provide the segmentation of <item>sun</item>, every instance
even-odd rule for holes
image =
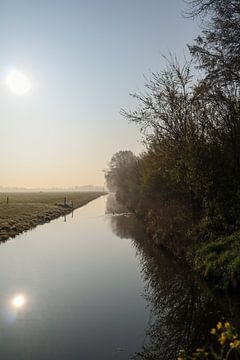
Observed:
[[[21,72],[17,70],[13,69],[9,71],[7,75],[6,74],[5,82],[10,91],[18,95],[23,95],[27,93],[31,88],[31,83],[27,76],[25,75]]]
[[[13,307],[18,308],[19,308],[23,307],[26,301],[25,297],[22,295],[17,295],[12,299],[12,303]]]

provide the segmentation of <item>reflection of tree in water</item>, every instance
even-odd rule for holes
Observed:
[[[128,210],[122,205],[117,202],[115,198],[114,194],[110,194],[107,198],[106,209],[106,213],[114,215],[110,217],[112,231],[119,237],[121,238],[136,239],[141,240],[145,237],[142,225],[133,214],[129,214]]]
[[[137,250],[140,261],[142,275],[145,285],[144,296],[149,306],[151,315],[148,327],[146,330],[146,339],[141,351],[133,356],[134,359],[160,359],[171,360],[176,358],[177,352],[183,348],[190,352],[208,341],[209,335],[209,330],[217,321],[222,320],[227,317],[231,321],[231,314],[227,311],[222,309],[227,307],[220,304],[206,286],[195,279],[190,269],[182,265],[172,257],[160,251],[156,253],[156,249],[151,246],[144,235],[143,227],[134,216],[111,216],[112,231],[121,238],[129,238],[133,239],[133,245]],[[236,316],[236,311],[232,316]]]
[[[181,266],[173,259],[165,254],[159,254],[156,259],[153,255],[152,250],[145,247],[140,249],[141,245],[137,244],[139,251],[143,277],[146,284],[144,295],[150,307],[152,316],[152,321],[147,330],[147,340],[141,352],[133,357],[136,359],[175,359],[179,349],[192,350],[204,343],[212,325],[224,315],[216,310],[217,306],[214,299],[208,291],[200,286],[187,269]]]

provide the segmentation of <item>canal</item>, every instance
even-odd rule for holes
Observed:
[[[236,322],[239,317],[239,302],[212,292],[208,286],[202,282],[186,267],[167,254],[152,248],[142,226],[133,215],[126,213],[111,195],[101,197],[68,215],[36,228],[0,245],[0,358],[5,360],[14,359],[48,360],[59,359],[73,360],[146,359],[175,359],[177,350],[184,348],[190,350],[208,341],[208,331],[217,321],[227,319]]]

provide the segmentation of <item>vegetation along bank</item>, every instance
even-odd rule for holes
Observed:
[[[105,173],[106,179],[109,189],[115,192],[118,199],[142,218],[154,245],[165,247],[178,257],[185,260],[205,278],[211,280],[217,288],[239,290],[240,286],[240,61],[240,0],[195,0],[189,2],[187,16],[201,20],[202,32],[192,45],[188,45],[191,59],[180,65],[174,57],[166,61],[166,67],[158,72],[152,73],[146,84],[145,92],[132,95],[139,105],[132,111],[123,110],[122,114],[128,121],[137,125],[142,133],[145,145],[145,151],[136,157],[131,151],[120,151],[113,156]]]

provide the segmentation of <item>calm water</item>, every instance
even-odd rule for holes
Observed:
[[[0,246],[0,359],[35,359],[97,360],[106,359],[174,359],[177,349],[195,347],[205,340],[203,334],[218,320],[224,318],[238,320],[238,302],[222,297],[216,298],[206,286],[193,277],[189,271],[166,254],[161,253],[156,257],[149,246],[141,226],[132,215],[116,215],[117,211],[110,199],[104,196],[77,210],[73,214],[37,228],[5,243]],[[105,213],[113,211],[114,215]]]

